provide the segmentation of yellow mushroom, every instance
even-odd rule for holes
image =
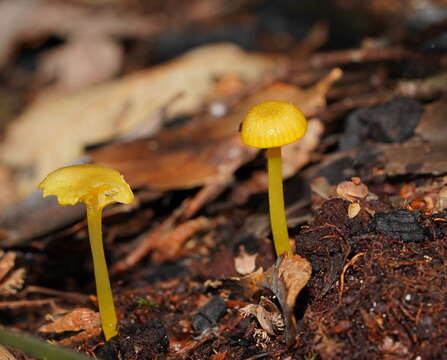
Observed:
[[[280,255],[285,252],[293,253],[289,240],[288,232],[285,214],[284,200],[282,180],[281,157],[281,146],[291,143],[303,137],[307,128],[307,121],[301,111],[294,105],[290,103],[281,101],[267,101],[256,105],[249,112],[243,121],[241,127],[241,137],[243,142],[247,145],[259,148],[267,148],[268,172],[268,188],[271,226],[276,254]]]
[[[96,165],[89,164],[69,166],[58,169],[51,173],[38,185],[43,192],[43,196],[56,195],[60,205],[73,205],[79,202],[84,202],[86,206],[88,230],[92,253],[98,301],[102,326],[106,341],[117,334],[117,321],[102,241],[102,210],[106,205],[116,202],[127,204],[131,203],[134,198],[133,193],[121,174],[116,170]]]

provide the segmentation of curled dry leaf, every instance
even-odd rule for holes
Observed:
[[[271,290],[277,297],[280,304],[284,319],[286,343],[290,346],[296,341],[296,320],[294,316],[294,308],[297,296],[310,279],[312,270],[311,265],[307,260],[298,255],[289,256],[286,252],[277,258],[277,262],[264,273],[264,277],[260,283],[260,285]]]
[[[91,329],[100,328],[100,320],[99,313],[92,310],[88,308],[78,308],[65,315],[61,318],[57,319],[51,323],[40,327],[38,331],[41,332],[48,332],[59,333],[67,331],[79,331]]]
[[[250,315],[256,317],[263,330],[264,330],[270,335],[275,335],[275,333],[284,330],[284,321],[282,315],[280,311],[274,303],[265,297],[261,297],[258,305],[250,304],[240,309],[240,311],[245,317]]]
[[[256,258],[259,254],[249,254],[245,251],[245,247],[241,245],[239,254],[240,255],[235,258],[235,268],[238,273],[242,275],[246,275],[251,273],[255,270],[256,266]]]
[[[355,181],[344,181],[338,184],[336,190],[337,194],[343,198],[349,201],[353,201],[365,198],[368,194],[368,189],[366,185],[360,182],[358,178],[354,178]]]
[[[16,256],[14,252],[8,252],[4,253],[1,249],[0,252],[0,295],[10,295],[14,294],[23,287],[25,275],[25,269],[20,268],[13,270],[15,263]]]
[[[15,358],[4,346],[0,345],[0,359],[5,360],[16,360],[16,356]]]

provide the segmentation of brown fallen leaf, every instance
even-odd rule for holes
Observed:
[[[10,295],[14,294],[23,287],[26,272],[24,268],[20,268],[13,270],[15,265],[16,254],[11,251],[5,253],[3,250],[0,250],[0,295]]]
[[[310,279],[312,270],[311,265],[307,260],[298,255],[289,256],[286,252],[283,255],[279,256],[275,264],[264,273],[264,277],[260,285],[271,290],[277,297],[280,304],[284,319],[285,327],[285,334],[286,342],[289,346],[296,342],[296,333],[297,335],[296,320],[294,314],[294,308],[297,296]]]
[[[244,316],[255,316],[262,328],[264,330],[270,335],[274,335],[278,332],[284,331],[284,321],[282,315],[280,311],[274,303],[267,298],[262,296],[260,300],[258,305],[250,304],[244,307],[239,310]]]
[[[260,102],[268,100],[279,100],[292,102],[298,105],[306,115],[316,111],[325,106],[325,95],[329,86],[340,76],[340,72],[335,70],[313,87],[303,90],[297,87],[282,83],[275,83],[247,97],[234,107],[229,115],[219,118],[219,122],[212,116],[204,117],[191,121],[184,126],[178,129],[163,131],[155,138],[136,141],[129,143],[107,146],[92,152],[91,157],[93,162],[118,169],[125,174],[126,178],[133,187],[147,187],[154,190],[166,190],[193,187],[213,183],[225,183],[231,181],[234,171],[257,154],[259,149],[247,147],[241,141],[237,129],[241,121],[251,107]],[[316,137],[320,135],[322,130],[321,124],[315,123],[309,135],[312,139],[302,144],[307,145],[306,152],[317,143]],[[294,159],[291,166],[295,169],[303,164],[309,158],[303,153],[303,161]]]
[[[152,259],[154,263],[160,263],[165,261],[174,260],[179,256],[179,253],[186,241],[196,233],[204,230],[209,226],[210,222],[207,218],[203,217],[189,220],[179,225],[169,232],[158,237],[157,241],[153,242],[151,249],[154,253]]]
[[[394,176],[410,174],[430,174],[434,176],[441,175],[447,172],[447,159],[445,155],[447,152],[447,144],[443,143],[427,143],[417,138],[413,138],[406,142],[401,144],[377,145],[375,153],[375,158],[378,171],[378,175],[383,174],[390,177]]]
[[[441,144],[444,143],[447,136],[447,130],[445,126],[445,115],[447,111],[447,96],[445,96],[439,100],[426,106],[423,114],[418,125],[415,130],[415,134],[416,134],[426,141],[432,143],[432,144],[437,143]]]
[[[275,72],[283,61],[277,58],[248,53],[231,44],[216,44],[197,48],[174,60],[148,70],[135,73],[118,80],[96,86],[69,95],[53,94],[40,97],[17,119],[11,125],[1,146],[0,160],[11,167],[22,169],[17,174],[16,181],[20,195],[27,194],[47,174],[56,168],[79,160],[85,146],[108,140],[127,133],[144,123],[152,129],[145,134],[152,134],[158,130],[162,121],[180,115],[190,114],[196,112],[213,90],[215,76],[225,74],[236,74],[248,84],[259,78],[260,74]],[[183,167],[189,159],[189,154],[177,155],[173,165]],[[159,145],[157,141],[145,143],[145,148],[153,149]],[[200,171],[199,175],[207,170],[194,167],[192,162],[191,171]],[[165,154],[162,158],[164,165],[169,157]],[[230,152],[227,157],[235,157],[239,154]],[[175,102],[171,100],[180,94],[183,94]],[[113,159],[118,162],[122,155]],[[160,117],[160,110],[166,115]],[[124,171],[125,176],[133,175]],[[179,145],[178,138],[174,144]],[[235,132],[236,126],[230,129]],[[155,166],[160,166],[160,160]]]
[[[252,298],[260,289],[260,283],[263,279],[264,275],[264,271],[263,268],[258,268],[257,270],[241,278],[236,279],[240,284],[243,289],[244,293],[245,298]]]
[[[46,325],[41,326],[38,330],[40,332],[46,332],[59,333],[69,331],[80,331],[90,329],[100,328],[100,318],[99,313],[92,310],[88,308],[78,308]]]
[[[88,35],[82,35],[70,40],[69,42],[53,50],[46,52],[42,57],[39,62],[37,73],[38,81],[45,83],[52,82],[56,82],[52,87],[52,91],[71,91],[81,89],[86,87],[109,79],[116,75],[121,68],[123,52],[122,48],[114,41],[105,37]]]
[[[87,340],[92,338],[97,337],[102,333],[102,331],[101,327],[98,327],[94,328],[86,329],[79,333],[69,337],[63,339],[59,341],[60,344],[66,346],[71,346],[75,344],[85,344]]]
[[[7,348],[1,345],[0,346],[0,359],[5,360],[16,360],[16,357],[15,357],[9,352]]]

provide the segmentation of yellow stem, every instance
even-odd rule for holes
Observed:
[[[271,227],[275,249],[278,256],[285,252],[288,252],[290,256],[293,252],[289,240],[287,225],[286,221],[284,201],[282,177],[281,156],[281,147],[267,148],[268,170],[268,189],[269,197],[270,217]]]
[[[102,208],[87,203],[87,213],[88,229],[92,253],[97,294],[98,301],[101,320],[103,330],[106,340],[108,340],[117,334],[117,319],[112,294],[107,266],[104,253],[102,238]]]

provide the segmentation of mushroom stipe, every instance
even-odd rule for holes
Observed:
[[[116,170],[96,165],[89,164],[63,167],[52,172],[38,185],[43,192],[43,196],[56,195],[60,205],[73,205],[80,201],[86,203],[88,230],[92,253],[99,308],[102,326],[106,341],[117,334],[117,319],[104,252],[102,238],[102,210],[106,205],[116,202],[127,204],[131,203],[134,198],[133,193],[121,174]]]
[[[301,111],[294,105],[290,103],[281,101],[267,101],[258,104],[251,109],[243,121],[240,130],[242,140],[246,145],[261,148],[267,148],[268,188],[269,197],[270,219],[275,250],[278,256],[285,252],[293,253],[288,234],[285,211],[282,179],[281,158],[281,146],[291,143],[298,140],[303,137],[307,129],[307,121]]]

